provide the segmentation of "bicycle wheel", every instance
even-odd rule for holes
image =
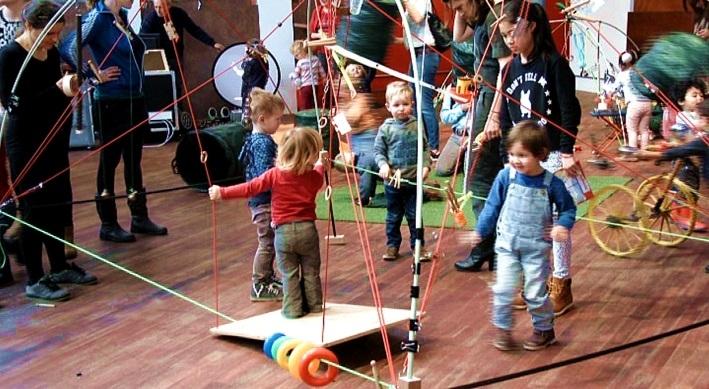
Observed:
[[[696,197],[687,185],[675,178],[670,186],[668,176],[657,175],[645,180],[638,188],[637,195],[646,209],[645,216],[639,223],[645,229],[645,233],[652,242],[659,245],[669,247],[675,246],[683,242],[692,234],[697,217],[696,207]]]
[[[622,185],[609,185],[598,191],[590,201],[588,213],[589,217],[589,228],[592,236],[598,245],[606,252],[615,256],[627,256],[641,251],[647,242],[647,238],[638,227],[639,220],[643,217],[642,213],[644,208],[632,190]]]

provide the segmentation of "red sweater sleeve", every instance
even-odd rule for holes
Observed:
[[[248,182],[236,185],[221,188],[220,191],[222,200],[223,199],[244,198],[251,197],[255,195],[266,191],[271,190],[277,172],[276,168],[271,168],[260,176],[255,178]]]

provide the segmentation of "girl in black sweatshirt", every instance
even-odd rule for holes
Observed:
[[[505,43],[515,55],[503,70],[502,92],[506,99],[499,113],[503,140],[501,146],[502,158],[506,161],[506,147],[504,140],[507,134],[514,125],[524,120],[537,120],[545,125],[551,144],[551,153],[543,166],[553,173],[564,168],[567,174],[574,175],[578,172],[573,152],[581,114],[580,105],[575,95],[575,77],[567,61],[558,53],[552,37],[550,24],[543,7],[525,0],[508,0],[504,3],[502,20],[499,25],[499,31]],[[570,272],[571,242],[570,238],[563,242],[554,242],[553,248],[554,258],[554,271],[550,283],[550,296],[553,302],[555,315],[561,315],[569,309],[573,303]]]

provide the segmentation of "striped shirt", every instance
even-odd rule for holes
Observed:
[[[317,56],[312,56],[298,60],[294,70],[290,75],[290,79],[294,82],[297,87],[300,87],[314,85],[319,85],[324,82],[326,78],[326,74]]]

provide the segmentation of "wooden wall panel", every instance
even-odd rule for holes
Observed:
[[[665,12],[661,13],[651,12],[633,12],[628,14],[628,36],[635,41],[643,51],[650,42],[652,38],[660,36],[673,31],[692,32],[692,17],[690,13],[682,12]]]
[[[633,8],[635,12],[676,12],[683,11],[683,0],[635,0],[633,4]]]

